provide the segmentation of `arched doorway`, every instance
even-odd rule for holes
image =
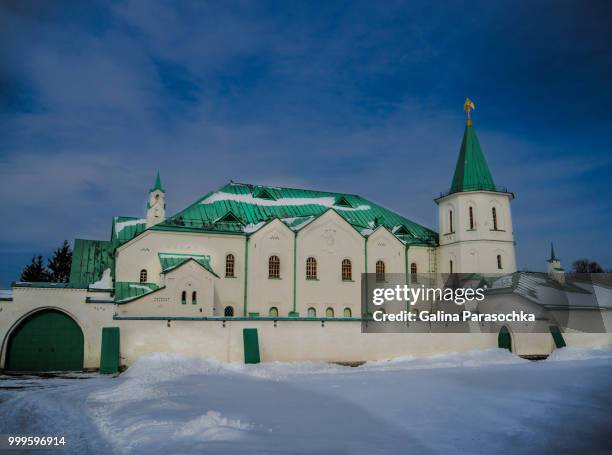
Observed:
[[[512,351],[512,342],[511,335],[507,327],[503,326],[500,330],[499,334],[498,335],[498,347],[504,349],[508,349],[511,353]]]
[[[5,369],[9,371],[70,371],[83,369],[84,343],[84,336],[79,326],[71,317],[60,311],[49,309],[36,312],[23,320],[13,332],[8,341]]]

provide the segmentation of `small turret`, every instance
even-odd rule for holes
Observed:
[[[562,268],[560,260],[556,257],[554,248],[554,244],[551,242],[550,254],[550,258],[547,262],[547,269],[549,276],[560,282],[565,282],[565,270]]]
[[[159,172],[158,170],[154,184],[154,185],[149,192],[149,200],[147,206],[147,223],[146,227],[148,228],[157,224],[165,220],[165,192],[162,186]]]

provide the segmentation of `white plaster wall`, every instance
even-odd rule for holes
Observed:
[[[323,327],[320,322],[278,321],[275,328],[273,321],[236,321],[223,323],[215,321],[171,321],[169,328],[167,321],[117,321],[121,328],[123,361],[128,365],[144,354],[156,352],[178,352],[190,356],[211,357],[222,361],[243,362],[244,358],[242,328],[257,328],[262,362],[277,361],[303,361],[307,360],[322,361],[353,362],[389,359],[406,355],[431,355],[446,352],[458,352],[497,347],[497,334],[362,334],[360,322],[326,322]]]
[[[453,273],[468,273],[472,272],[487,273],[512,273],[516,271],[516,260],[510,203],[511,195],[507,194],[482,191],[454,193],[438,201],[440,240],[438,270],[443,273],[450,273],[449,261],[453,259]],[[474,215],[474,229],[470,229],[469,220],[469,207],[473,207]],[[493,230],[492,206],[497,209],[497,230]],[[453,209],[453,233],[449,232],[449,212]],[[502,255],[502,270],[498,269],[497,262],[497,254]]]
[[[385,273],[401,274],[405,274],[405,245],[402,243],[384,227],[380,227],[369,236],[367,244],[368,254],[368,273],[376,273],[376,261],[381,260],[385,262]]]
[[[277,307],[279,311],[279,316],[286,317],[292,309],[293,299],[293,267],[294,233],[285,224],[278,220],[274,220],[260,229],[249,238],[249,274],[247,310],[248,314],[254,312],[267,317],[271,307]],[[279,256],[280,262],[280,279],[270,279],[268,272],[268,262],[271,255]],[[236,314],[243,315],[242,311]]]
[[[17,288],[13,289],[13,301],[0,301],[0,339],[1,347],[0,368],[4,366],[8,337],[23,319],[37,310],[46,309],[57,309],[63,311],[75,320],[83,332],[85,345],[84,350],[84,368],[98,368],[100,356],[102,327],[117,326],[113,320],[114,304],[102,304],[84,303],[88,292],[83,289]],[[109,294],[95,293],[89,295],[94,298]]]
[[[244,295],[244,269],[245,237],[241,235],[231,235],[158,231],[147,231],[140,236],[117,249],[115,281],[139,282],[140,269],[148,269],[148,282],[162,284],[161,267],[158,257],[158,253],[173,253],[210,255],[212,268],[221,278],[215,282],[215,314],[222,314],[224,306],[230,305],[234,307],[236,316],[242,312]],[[228,253],[233,254],[235,259],[235,278],[225,278],[225,258]]]
[[[298,232],[297,241],[296,285],[296,307],[301,316],[306,316],[308,307],[315,307],[317,316],[324,316],[327,307],[334,308],[335,317],[342,316],[345,307],[350,307],[353,317],[360,315],[361,297],[361,275],[365,268],[365,254],[364,245],[365,239],[356,230],[334,211],[330,210]],[[314,257],[317,261],[317,280],[306,280],[306,261],[308,257]],[[342,281],[341,266],[343,259],[350,259],[352,263],[352,281]]]
[[[117,314],[121,316],[202,317],[206,317],[223,315],[223,309],[214,309],[215,293],[215,284],[220,280],[193,260],[167,274],[165,279],[166,287],[132,301],[116,305]],[[182,291],[186,291],[186,304],[182,303]],[[192,304],[192,294],[195,290],[196,294],[196,303]]]

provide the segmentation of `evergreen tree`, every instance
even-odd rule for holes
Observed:
[[[62,246],[56,249],[52,257],[48,261],[48,268],[50,272],[51,281],[65,283],[69,281],[72,257],[72,252],[69,243],[65,239]]]
[[[32,257],[32,262],[24,268],[21,274],[20,280],[28,282],[49,282],[51,278],[49,273],[43,264],[43,259],[41,255]]]

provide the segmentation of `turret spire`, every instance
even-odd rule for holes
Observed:
[[[464,109],[467,113],[467,118],[465,130],[457,163],[450,190],[450,193],[466,191],[476,191],[480,190],[489,191],[495,191],[496,188],[486,160],[473,127],[470,113],[474,108],[474,104],[468,97],[464,104]]]
[[[549,262],[557,261],[558,260],[555,255],[554,245],[552,241],[551,243],[551,250]]]
[[[150,192],[157,190],[164,192],[165,192],[162,186],[160,176],[159,170],[158,170],[153,188],[151,188]]]

